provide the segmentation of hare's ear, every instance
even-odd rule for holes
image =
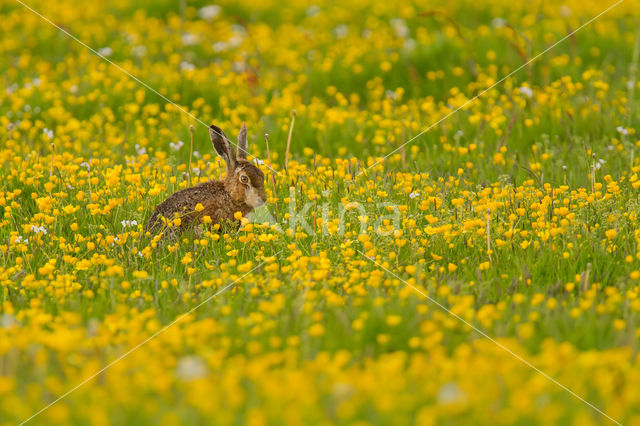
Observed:
[[[246,160],[248,152],[247,149],[248,142],[247,141],[247,129],[245,124],[243,124],[239,132],[237,140],[238,142],[238,150],[237,154],[240,159]]]
[[[212,143],[216,151],[225,161],[227,165],[227,170],[231,171],[235,169],[236,159],[236,154],[229,142],[228,138],[220,128],[212,124],[209,128],[209,132]]]

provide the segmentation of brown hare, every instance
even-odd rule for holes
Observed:
[[[239,221],[233,216],[239,211],[244,216],[248,215],[255,208],[265,203],[266,197],[264,186],[264,174],[258,167],[247,160],[247,130],[244,124],[238,135],[238,148],[237,153],[222,130],[215,125],[211,125],[209,129],[210,138],[216,151],[225,161],[227,171],[224,181],[212,180],[178,191],[156,206],[146,226],[146,230],[150,232],[156,232],[165,230],[167,221],[172,222],[176,217],[180,217],[180,225],[173,228],[180,233],[191,226],[197,226],[202,223],[206,215],[211,219],[211,224],[235,223],[237,227]]]

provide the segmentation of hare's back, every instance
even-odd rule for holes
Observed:
[[[219,181],[209,181],[196,186],[183,189],[173,194],[161,203],[157,205],[149,221],[149,227],[153,227],[158,220],[160,215],[166,218],[172,218],[177,214],[182,216],[186,213],[194,212],[198,204],[205,206],[215,203],[217,198],[224,197],[225,192],[223,183]]]

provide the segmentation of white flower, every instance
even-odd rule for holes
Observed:
[[[498,18],[494,18],[491,23],[494,28],[502,28],[506,26],[507,25],[507,21],[503,18],[497,17]]]
[[[123,228],[130,227],[138,226],[136,225],[138,224],[136,220],[123,220],[122,219],[121,224]]]
[[[231,27],[231,29],[234,34],[241,35],[246,35],[246,30],[244,26],[237,24],[232,24]]]
[[[242,73],[247,70],[246,69],[247,67],[245,62],[241,61],[234,61],[232,64],[232,69],[237,73]]]
[[[181,70],[186,71],[192,71],[196,69],[195,65],[191,63],[184,61],[182,61],[179,66]]]
[[[17,321],[15,316],[11,314],[5,313],[0,316],[0,328],[8,328],[19,323]]]
[[[532,99],[534,94],[533,91],[530,87],[527,86],[523,86],[519,88],[519,92],[528,98]]]
[[[35,226],[35,225],[31,227],[31,231],[36,234],[42,234],[46,235],[47,233],[47,229],[43,226]]]
[[[16,91],[20,87],[15,83],[13,83],[13,84],[6,88],[6,92],[9,96],[10,95]]]
[[[194,34],[190,33],[184,33],[181,38],[183,45],[188,46],[197,44],[199,40],[198,36]]]
[[[132,49],[132,53],[133,55],[138,57],[142,57],[146,56],[147,50],[147,48],[143,45],[137,45],[139,46],[134,46]]]
[[[405,20],[404,20],[400,18],[393,18],[395,19],[391,19],[390,23],[395,32],[397,37],[402,38],[407,38],[410,32]]]
[[[213,44],[213,50],[216,52],[222,52],[226,50],[228,50],[229,46],[227,42],[220,41]]]
[[[257,165],[264,165],[264,161],[260,159],[256,158],[254,159],[256,160],[254,160]]]
[[[411,38],[409,38],[404,41],[403,48],[406,51],[411,52],[415,50],[417,46],[417,41]]]
[[[387,89],[385,92],[385,96],[389,99],[393,100],[397,100],[398,96],[397,96],[396,92]]]
[[[233,48],[237,47],[241,45],[245,37],[239,34],[236,34],[232,36],[228,41],[229,46]]]
[[[43,132],[49,139],[53,140],[54,136],[53,130],[46,128],[43,131]]]
[[[145,147],[141,147],[139,144],[135,144],[135,148],[138,155],[142,155],[146,154],[146,149]]]
[[[339,39],[345,38],[348,34],[349,29],[347,25],[343,24],[339,24],[341,25],[337,25],[334,29],[333,32],[336,38]]]
[[[205,377],[208,373],[208,369],[206,364],[199,356],[186,356],[179,359],[176,368],[175,373],[178,378],[185,381],[189,381]]]
[[[107,57],[111,56],[113,53],[113,49],[107,46],[108,47],[99,48],[98,51],[98,53],[102,56]]]
[[[450,404],[460,402],[464,402],[466,399],[466,394],[460,388],[456,382],[450,382],[443,385],[438,391],[437,396],[437,400],[439,404]]]
[[[21,237],[23,236],[18,235],[14,240],[13,243],[21,243],[28,244],[28,239]]]
[[[418,191],[414,191],[410,193],[409,196],[412,200],[413,199],[417,197],[421,195],[420,194]]]
[[[198,152],[200,151],[193,151],[193,156],[197,158],[198,158],[202,155]]]
[[[125,36],[127,40],[128,44],[134,44],[138,42],[139,38],[137,34],[133,34],[125,33]]]
[[[178,141],[176,142],[171,142],[170,144],[170,148],[174,150],[174,151],[178,151],[184,144],[182,141]]]
[[[625,128],[623,126],[620,126],[616,127],[616,129],[618,132],[619,133],[626,136],[629,135],[629,131]]]
[[[313,17],[317,16],[320,12],[320,8],[319,7],[315,5],[308,6],[305,12],[308,17]]]
[[[217,5],[210,5],[202,8],[198,10],[198,16],[202,19],[210,21],[217,17],[220,13],[221,11],[221,7]]]

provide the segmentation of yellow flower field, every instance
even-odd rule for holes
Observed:
[[[374,0],[297,2],[255,1],[34,1],[2,0],[0,7],[4,35],[0,42],[0,306],[0,425],[173,424],[259,425],[640,424],[640,134],[640,1],[541,1],[379,2]],[[213,224],[166,239],[146,231],[145,225],[156,205],[181,188],[224,177],[227,168],[210,143],[207,127],[215,122],[233,141],[243,122],[248,126],[250,159],[263,170],[268,201],[235,229]]]

